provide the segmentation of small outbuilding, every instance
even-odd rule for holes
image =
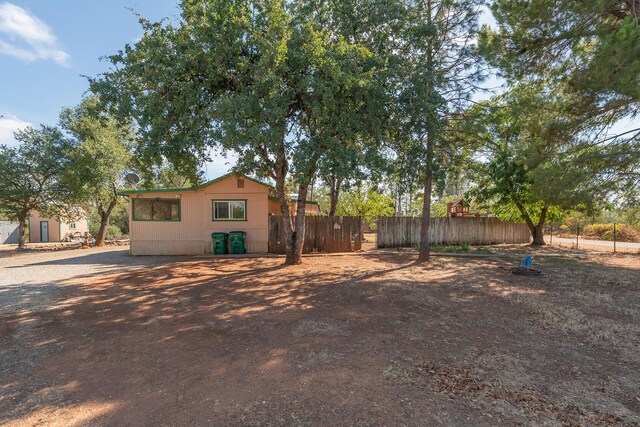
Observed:
[[[461,198],[448,203],[447,204],[447,213],[449,217],[480,217],[480,214],[475,212],[471,212],[470,207],[466,205]]]
[[[19,244],[19,223],[15,222],[7,221],[0,221],[0,244]]]
[[[29,243],[54,242],[59,242],[64,240],[65,236],[79,233],[83,234],[89,231],[86,216],[74,221],[65,221],[59,218],[42,217],[38,211],[34,210],[30,212],[29,221]]]
[[[280,209],[273,187],[268,184],[246,176],[232,172],[194,187],[124,191],[117,193],[128,198],[129,204],[129,217],[130,251],[132,255],[192,255],[212,253],[212,233],[228,233],[234,231],[244,232],[244,244],[248,253],[268,253],[269,215],[280,215]],[[312,202],[308,206],[317,207],[316,203]]]

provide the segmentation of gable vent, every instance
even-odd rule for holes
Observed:
[[[238,178],[237,181],[237,188],[244,188],[244,179],[242,178]]]

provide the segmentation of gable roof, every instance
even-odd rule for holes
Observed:
[[[175,192],[194,191],[205,187],[211,184],[226,178],[233,175],[237,175],[261,185],[265,186],[271,189],[275,188],[268,184],[258,180],[242,174],[233,171],[226,174],[203,183],[197,186],[188,187],[172,188],[164,188],[144,190],[130,190],[120,191],[115,194],[122,195],[120,196],[135,194],[153,193],[164,192]]]

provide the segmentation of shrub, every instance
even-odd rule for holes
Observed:
[[[585,237],[601,240],[614,240],[614,224],[592,224],[584,227],[582,234]],[[616,241],[633,242],[640,242],[640,233],[629,226],[624,224],[618,224],[616,227]]]
[[[107,228],[107,230],[105,238],[108,240],[117,240],[121,238],[123,234],[122,233],[119,227],[113,224],[110,224]]]

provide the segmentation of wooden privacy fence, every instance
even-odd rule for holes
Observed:
[[[361,249],[361,217],[337,217],[332,220],[328,217],[324,216],[305,216],[305,235],[303,253],[325,252],[323,253],[344,252],[348,252]],[[269,252],[273,253],[284,254],[286,251],[282,216],[271,215],[269,218]]]
[[[460,218],[447,217],[443,218],[430,218],[430,244],[459,244],[466,243],[473,244],[528,243],[530,239],[530,232],[526,224],[504,222],[494,218],[479,217],[467,218]],[[410,247],[415,246],[420,242],[421,222],[421,217],[380,217],[377,224],[377,248],[392,247]]]

